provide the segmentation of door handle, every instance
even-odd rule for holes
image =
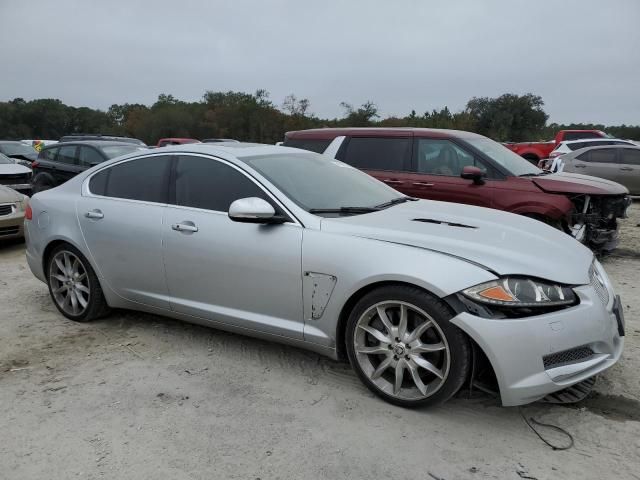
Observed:
[[[413,182],[412,184],[413,186],[424,187],[433,187],[434,185],[433,183],[417,182]]]
[[[397,185],[404,184],[404,182],[400,180],[390,179],[384,179],[383,182],[388,184],[391,185]]]
[[[105,216],[104,215],[99,209],[96,209],[88,211],[85,213],[85,217],[91,219],[101,219]]]
[[[630,167],[621,167],[620,170],[623,171],[631,171],[634,169]]]
[[[193,233],[198,232],[198,227],[191,223],[180,223],[176,224],[172,224],[171,227],[174,230],[180,232],[186,232]]]

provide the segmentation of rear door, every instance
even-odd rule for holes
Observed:
[[[631,147],[632,148],[623,148],[619,149],[620,160],[618,182],[626,186],[632,195],[640,195],[640,149]]]
[[[365,171],[374,177],[401,192],[410,195],[412,191],[411,159],[412,155],[412,136],[403,132],[399,135],[387,134],[383,137],[347,137],[337,153],[336,158],[354,167]]]
[[[162,253],[162,223],[168,197],[168,182],[171,156],[160,154],[124,161],[100,170],[91,177],[76,206],[78,218],[87,247],[100,274],[117,294],[128,300],[156,307],[169,309],[169,305]]]
[[[414,155],[412,164],[413,172],[410,176],[410,187],[409,194],[416,197],[442,201],[462,203],[487,207],[493,207],[495,173],[491,167],[486,165],[477,155],[449,139],[423,138],[416,137],[413,149]],[[484,184],[479,185],[470,180],[464,179],[460,176],[465,166],[476,166],[487,173]]]

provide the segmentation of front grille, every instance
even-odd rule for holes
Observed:
[[[609,299],[609,294],[603,280],[599,277],[598,273],[594,264],[592,264],[589,271],[590,285],[596,292],[603,305],[608,305]]]
[[[21,174],[6,174],[0,175],[0,184],[5,185],[25,184],[30,182],[31,173],[23,173]]]
[[[18,234],[19,230],[19,226],[11,226],[9,227],[0,227],[0,236],[5,236]]]
[[[579,361],[586,360],[594,354],[593,350],[588,345],[567,350],[544,356],[543,361],[545,369],[553,368]]]
[[[14,205],[12,204],[0,204],[0,216],[4,216],[12,214],[14,209]]]

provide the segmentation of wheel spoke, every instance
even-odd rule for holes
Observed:
[[[431,353],[441,351],[446,349],[446,347],[441,341],[440,343],[430,344],[419,343],[419,344],[411,347],[411,353]]]
[[[61,282],[65,282],[67,278],[62,275],[57,274],[53,274],[52,277],[58,281]]]
[[[407,331],[408,314],[408,310],[406,305],[402,304],[400,306],[400,318],[398,328],[398,335],[401,339],[405,339]]]
[[[389,344],[391,341],[391,339],[383,334],[382,332],[376,329],[369,325],[359,325],[359,327],[371,335],[380,342],[382,343]]]
[[[438,377],[438,378],[443,379],[443,375],[442,371],[435,366],[435,365],[428,361],[418,355],[412,355],[411,357],[414,362],[419,366],[432,373]]]
[[[56,257],[54,260],[57,267],[60,272],[66,275],[66,268],[62,261],[59,257]]]
[[[81,284],[80,284],[76,286],[76,289],[80,291],[81,292],[85,293],[88,295],[90,292],[89,288]]]
[[[392,361],[393,360],[391,356],[389,356],[380,363],[376,369],[371,375],[371,379],[375,379],[379,378],[390,365]]]
[[[81,273],[81,275],[80,273],[76,279],[76,281],[79,281],[77,282],[84,280],[86,277],[86,273]]]
[[[69,276],[71,276],[72,271],[71,262],[69,255],[66,251],[63,254],[65,269],[65,273]]]
[[[80,264],[77,258],[74,258],[72,262],[71,271],[73,277],[76,278],[79,273],[78,266],[79,268]]]
[[[418,369],[416,365],[411,362],[407,362],[407,366],[409,370],[414,383],[423,396],[427,394],[427,386],[423,382],[419,375]]]
[[[386,312],[385,308],[382,306],[378,306],[377,309],[377,314],[387,331],[390,338],[393,334],[394,327]]]
[[[84,298],[80,292],[76,290],[75,294],[78,302],[83,309],[87,307],[88,301],[84,299]]]
[[[404,371],[406,363],[404,359],[400,359],[397,364],[395,368],[394,394],[397,395],[400,391],[402,384],[404,376]]]
[[[374,354],[382,354],[389,355],[390,351],[388,347],[383,345],[378,345],[376,346],[368,346],[356,347],[356,352],[360,353],[369,354],[369,355]]]
[[[78,308],[78,302],[77,298],[76,293],[74,290],[70,290],[71,303],[71,307],[74,314],[77,312]]]
[[[68,286],[64,284],[59,287],[53,290],[53,294],[57,294],[67,289],[68,287]]]
[[[412,331],[407,340],[407,343],[410,343],[420,338],[427,330],[433,326],[432,320],[425,320],[425,322],[421,324]]]

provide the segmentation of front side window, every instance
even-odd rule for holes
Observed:
[[[353,137],[348,140],[344,152],[340,152],[339,159],[350,165],[363,170],[402,171],[406,171],[410,170],[411,153],[411,138],[387,138]]]
[[[44,160],[50,161],[54,161],[56,156],[56,154],[59,149],[58,147],[54,147],[56,148],[52,148],[44,149],[42,150],[39,155],[39,159]]]
[[[60,148],[57,158],[57,162],[69,165],[75,165],[79,162],[76,155],[77,147],[74,145],[70,146],[64,146]]]
[[[177,205],[224,212],[228,212],[231,203],[238,199],[250,197],[258,197],[271,202],[267,195],[251,180],[245,175],[232,167],[214,159],[196,156],[179,156],[176,162],[175,173],[175,204]]]
[[[616,150],[611,148],[600,148],[596,149],[590,150],[578,156],[577,158],[583,161],[593,163],[616,163]]]
[[[418,139],[417,144],[417,161],[416,168],[418,173],[459,177],[462,171],[465,166],[475,166],[480,168],[486,173],[487,169],[474,155],[464,150],[454,143],[449,140],[441,139]]]
[[[542,174],[542,171],[527,160],[511,151],[503,145],[488,138],[479,136],[473,136],[462,138],[465,143],[476,149],[501,166],[512,176],[534,176]]]
[[[168,180],[171,158],[167,156],[154,156],[137,159],[114,165],[99,172],[92,177],[89,184],[89,190],[94,194],[115,198],[136,200],[159,203],[168,203]]]

